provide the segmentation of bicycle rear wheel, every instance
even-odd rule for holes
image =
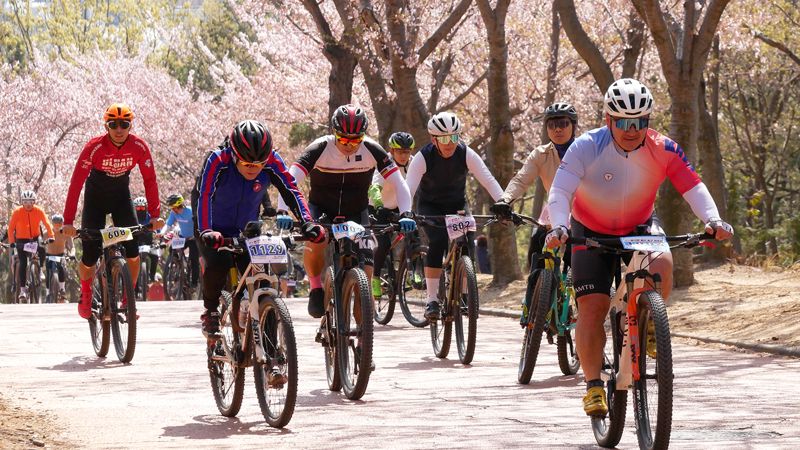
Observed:
[[[656,291],[646,291],[640,295],[638,302],[638,317],[640,353],[638,362],[640,375],[640,379],[633,382],[634,415],[640,449],[658,449],[667,448],[670,440],[673,402],[673,371],[670,333],[667,313],[662,297]],[[656,354],[654,359],[647,353],[648,326],[650,322],[654,324],[656,344]]]
[[[348,399],[357,400],[363,396],[367,388],[371,371],[373,347],[373,323],[372,319],[374,312],[366,275],[361,268],[352,268],[346,271],[342,286],[342,311],[344,318],[344,323],[338,325],[342,333],[337,338],[337,356],[339,360],[340,375],[344,392]]]
[[[428,319],[424,317],[424,312],[427,299],[426,287],[426,283],[424,275],[424,257],[425,253],[417,253],[410,258],[406,258],[405,255],[401,258],[397,274],[397,298],[404,316],[411,325],[420,328],[426,327],[429,323]]]
[[[324,286],[326,311],[320,327],[320,338],[324,352],[326,370],[326,374],[329,390],[333,391],[337,391],[341,390],[341,380],[339,366],[339,362],[337,356],[337,332],[334,293],[334,272],[332,267],[326,268]]]
[[[439,281],[439,301],[440,319],[433,321],[429,321],[430,328],[431,340],[435,356],[439,358],[446,358],[449,352],[452,335],[452,319],[449,315],[449,302],[447,298],[449,294],[449,282],[453,282],[447,280],[448,267],[443,267]]]
[[[529,384],[538,358],[542,335],[546,326],[545,319],[552,303],[554,275],[552,271],[547,269],[541,269],[537,277],[533,272],[529,275],[525,301],[529,308],[520,357],[518,372],[518,383],[523,384]]]
[[[392,319],[395,307],[396,298],[395,285],[396,275],[391,251],[388,251],[384,261],[383,267],[373,275],[373,279],[380,280],[382,295],[374,299],[375,301],[375,312],[374,317],[376,322],[382,325],[388,324]]]
[[[564,308],[567,308],[567,319],[563,325],[568,327],[562,335],[557,336],[557,348],[559,367],[564,375],[572,375],[576,374],[580,366],[580,362],[576,351],[575,330],[578,314],[576,298],[574,294],[571,271],[570,268],[565,285],[565,293],[561,291],[557,311],[560,316]]]
[[[110,321],[104,319],[104,309],[103,305],[104,287],[102,281],[102,275],[99,270],[94,277],[92,288],[93,297],[92,295],[91,315],[88,320],[91,338],[94,350],[98,357],[106,357],[110,344]]]
[[[470,364],[474,356],[476,342],[477,324],[479,304],[477,282],[473,264],[469,256],[463,255],[459,260],[456,271],[455,308],[451,313],[454,319],[456,342],[460,361],[464,364]],[[466,328],[464,322],[465,317],[467,322]]]
[[[232,320],[239,320],[231,315],[232,296],[224,290],[221,294],[218,310],[220,314],[220,324],[221,338],[209,344],[207,349],[209,374],[213,394],[219,413],[226,417],[233,417],[237,415],[241,407],[244,387],[244,371],[238,362],[241,353],[238,340],[238,334],[233,330]]]
[[[144,260],[149,256],[145,255],[140,255],[140,265],[137,283],[136,288],[136,294],[137,300],[142,302],[147,301],[148,285],[149,278],[148,271],[149,270],[147,262]]]
[[[115,259],[112,261],[111,274],[112,278],[110,291],[111,325],[115,348],[118,359],[124,363],[129,363],[133,358],[136,346],[137,320],[136,299],[134,295],[133,285],[127,263],[122,259]]]
[[[622,350],[622,335],[624,315],[612,308],[605,323],[606,334],[611,336],[611,339],[606,339],[603,364],[601,371],[601,379],[605,380],[606,399],[609,410],[607,415],[603,417],[592,417],[591,421],[594,436],[598,445],[608,448],[613,448],[619,443],[624,429],[627,404],[627,390],[616,390],[616,373],[619,369],[619,360]]]
[[[288,424],[293,414],[296,405],[298,375],[296,342],[292,321],[288,310],[285,304],[281,299],[263,295],[259,301],[260,312],[259,327],[261,343],[266,359],[266,363],[256,361],[253,366],[255,385],[260,408],[267,423],[274,428],[281,428]]]

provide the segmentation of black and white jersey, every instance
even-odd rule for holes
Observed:
[[[386,181],[399,170],[389,155],[379,144],[370,138],[366,138],[360,143],[356,152],[346,156],[336,148],[334,135],[326,135],[311,143],[289,170],[299,183],[309,176],[311,188],[307,200],[329,216],[346,215],[356,215],[368,207],[368,189],[372,181],[373,173],[376,169]],[[396,175],[402,183],[402,176]]]

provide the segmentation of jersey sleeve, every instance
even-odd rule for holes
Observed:
[[[525,160],[522,167],[510,181],[503,193],[502,198],[506,203],[510,203],[515,200],[521,197],[536,180],[539,176],[539,165],[537,164],[540,153],[536,147],[528,156]]]
[[[142,149],[138,163],[139,169],[142,175],[146,198],[148,203],[148,211],[152,217],[160,217],[160,202],[156,174],[154,166],[154,162],[149,148],[143,140],[139,139],[136,144]]]
[[[298,188],[294,177],[289,171],[277,151],[273,151],[270,156],[267,162],[267,167],[269,170],[271,182],[275,185],[279,192],[284,204],[290,208],[298,220],[302,222],[307,222],[312,221],[310,211],[303,195]]]
[[[321,138],[315,141],[307,147],[297,160],[292,165],[303,172],[306,177],[313,169],[318,159],[319,159],[327,145],[327,141]]]
[[[7,238],[9,244],[14,244],[16,240],[15,234],[17,223],[19,220],[19,209],[12,211],[10,220],[8,225],[7,232]]]
[[[375,142],[370,140],[365,140],[363,144],[367,150],[371,153],[376,162],[376,171],[380,173],[380,175],[383,179],[388,180],[390,175],[391,175],[399,170],[397,166],[386,151],[381,146]]]
[[[386,181],[394,186],[398,208],[401,213],[409,212],[411,209],[411,200],[412,198],[407,184],[398,170],[394,170],[388,177]]]
[[[197,217],[198,229],[201,233],[208,230],[213,230],[213,218],[212,201],[215,191],[218,177],[224,164],[220,152],[211,152],[203,166],[199,179],[199,195],[197,203]]]
[[[466,159],[466,164],[468,169],[490,195],[494,201],[498,201],[503,196],[503,190],[479,155],[472,149],[467,146]]]
[[[670,157],[667,166],[666,173],[671,182],[678,192],[682,195],[702,182],[692,165],[688,160],[680,146],[672,140],[665,138],[663,143],[664,149]]]
[[[409,190],[410,196],[413,199],[419,186],[421,180],[427,169],[424,156],[420,155],[414,157],[409,165],[408,171],[406,177],[406,182]]]
[[[65,204],[65,208],[63,213],[65,225],[72,225],[76,215],[78,201],[85,182],[92,168],[92,156],[93,150],[98,144],[90,140],[84,147],[79,156],[73,171],[67,194],[67,198]]]
[[[53,238],[54,234],[52,226],[46,214],[42,209],[37,207],[39,213],[40,219],[40,224],[44,225],[46,230],[48,234],[48,238]]]

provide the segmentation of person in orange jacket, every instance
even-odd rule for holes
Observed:
[[[20,289],[19,300],[24,301],[28,294],[27,285],[27,275],[28,253],[38,252],[40,260],[44,260],[44,249],[38,243],[42,224],[46,228],[48,241],[53,240],[53,229],[43,209],[35,205],[36,193],[31,190],[24,190],[21,196],[22,205],[13,211],[9,222],[8,235],[9,244],[16,245],[21,270],[17,273]],[[37,248],[31,251],[31,243],[37,243]],[[28,244],[28,251],[24,248]]]

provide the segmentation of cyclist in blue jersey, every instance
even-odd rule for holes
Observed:
[[[177,223],[180,237],[185,238],[186,242],[185,247],[189,249],[190,275],[190,287],[192,290],[196,289],[199,275],[199,254],[197,245],[194,237],[193,212],[191,208],[185,205],[184,197],[180,194],[172,194],[167,199],[166,203],[172,209],[160,234],[164,234]]]
[[[205,262],[203,296],[205,311],[201,316],[203,333],[209,339],[219,338],[219,298],[229,270],[234,264],[243,271],[249,263],[249,255],[245,254],[234,256],[230,253],[217,251],[226,237],[237,237],[248,222],[258,220],[263,198],[271,184],[277,188],[282,198],[298,220],[303,223],[301,231],[311,242],[323,242],[326,236],[324,228],[313,222],[306,202],[280,156],[272,147],[272,137],[266,126],[257,121],[247,120],[238,123],[220,146],[206,157],[192,193],[192,204],[196,213],[194,221],[196,235],[201,236],[197,244]],[[292,229],[292,217],[282,214],[277,217],[277,226],[282,229]]]

